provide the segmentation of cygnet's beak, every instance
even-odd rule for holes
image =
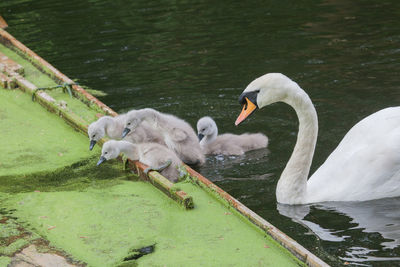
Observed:
[[[124,138],[131,130],[129,128],[125,128],[122,133],[122,138]]]
[[[257,105],[252,102],[246,97],[245,98],[246,102],[243,106],[243,108],[240,114],[236,120],[235,123],[236,126],[246,119],[249,116],[256,110],[257,106]]]
[[[98,166],[103,163],[103,162],[107,160],[105,157],[101,156],[99,160],[96,165],[97,166]]]
[[[200,142],[204,137],[204,135],[202,134],[198,134],[198,138]]]
[[[89,149],[92,150],[96,143],[96,141],[95,140],[91,140],[90,143]]]

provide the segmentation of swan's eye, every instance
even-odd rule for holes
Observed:
[[[247,108],[247,103],[246,98],[248,98],[252,103],[256,105],[257,101],[257,96],[260,91],[261,90],[256,90],[254,91],[242,93],[239,97],[239,102],[241,106],[245,105],[245,108]]]
[[[107,152],[104,153],[105,155],[109,153]]]
[[[92,135],[92,138],[95,138],[96,135],[94,135],[96,134]]]
[[[128,122],[127,125],[130,126],[131,124],[132,123]]]

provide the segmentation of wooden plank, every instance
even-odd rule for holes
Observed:
[[[11,59],[7,57],[7,56],[0,52],[0,64],[4,64],[5,68],[9,69],[10,70],[19,74],[23,75],[24,71],[23,67],[22,66]]]
[[[5,20],[1,15],[0,18],[0,28],[5,29],[9,26],[8,25]]]
[[[140,176],[144,180],[146,180],[152,183],[153,185],[187,209],[193,209],[194,205],[193,198],[185,192],[181,190],[174,190],[174,183],[171,182],[159,173],[155,171],[150,171],[147,175],[142,171],[148,167],[148,166],[138,161],[132,161],[128,160],[129,167],[133,170],[136,170],[136,174]]]

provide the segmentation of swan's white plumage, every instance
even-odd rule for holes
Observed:
[[[164,164],[169,160],[171,161],[171,164],[160,172],[162,175],[172,182],[177,182],[180,174],[178,168],[184,163],[179,159],[175,153],[164,146],[156,143],[145,143],[135,144],[122,140],[118,141],[114,140],[110,140],[105,142],[102,148],[102,156],[107,160],[117,158],[120,153],[124,153],[129,159],[133,160],[137,160],[151,167],[156,168]]]
[[[260,77],[249,84],[244,93],[259,91],[257,95],[257,104],[259,108],[277,102],[284,102],[294,107],[299,119],[299,132],[295,148],[278,182],[276,193],[278,202],[288,204],[302,204],[329,201],[360,201],[390,197],[400,196],[400,107],[392,107],[381,110],[367,117],[352,127],[338,146],[316,172],[307,180],[316,142],[318,130],[318,121],[314,106],[306,93],[294,82],[282,74],[276,73],[271,73]]]
[[[365,118],[355,125],[351,129],[321,167],[312,175],[308,181],[308,202],[315,202],[335,200],[350,201],[358,200],[358,201],[400,196],[400,107],[393,107],[381,110]],[[348,189],[352,189],[350,195]]]
[[[146,108],[139,110],[135,110],[128,112],[125,122],[125,127],[132,131],[144,123],[148,123],[158,132],[163,136],[163,140],[167,146],[169,148],[174,151],[179,158],[184,162],[188,164],[203,164],[205,161],[205,157],[200,147],[197,136],[191,126],[185,121],[171,114],[166,114],[150,108]]]
[[[197,130],[198,134],[205,136],[200,140],[200,145],[203,150],[205,154],[239,155],[243,155],[246,151],[263,148],[267,147],[268,143],[268,138],[264,134],[258,133],[252,134],[246,133],[239,135],[232,134],[228,133],[220,135],[218,135],[218,128],[214,120],[210,117],[206,116],[199,119],[197,123]]]

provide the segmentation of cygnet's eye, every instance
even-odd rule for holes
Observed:
[[[202,132],[206,131],[205,130],[205,128],[201,129]]]
[[[107,150],[104,154],[108,154]]]
[[[132,123],[128,122],[127,125],[130,126],[131,124]]]
[[[96,135],[94,134],[93,133],[92,138],[95,138]]]

